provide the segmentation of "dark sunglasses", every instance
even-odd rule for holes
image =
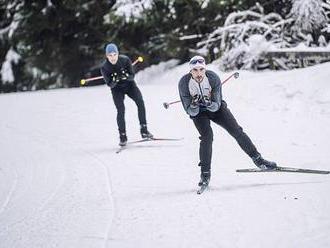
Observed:
[[[196,63],[204,64],[205,62],[205,60],[203,59],[195,59],[191,61],[190,60],[190,64],[198,64]]]

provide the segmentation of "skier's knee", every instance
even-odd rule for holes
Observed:
[[[123,104],[119,104],[121,105],[116,105],[117,112],[118,114],[123,113],[125,113],[125,105]]]
[[[236,139],[239,139],[244,133],[242,127],[238,127],[237,129],[233,130],[230,132],[232,136]]]
[[[125,108],[119,110],[118,108],[117,113],[117,118],[121,118],[120,119],[124,118],[125,114]]]
[[[213,140],[213,134],[212,130],[211,130],[207,132],[199,137],[199,138],[201,141],[212,142]]]
[[[139,107],[143,107],[144,105],[144,100],[141,98],[136,101],[136,105]]]

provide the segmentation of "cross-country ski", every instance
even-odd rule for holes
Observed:
[[[330,171],[324,170],[306,169],[301,168],[283,167],[275,167],[277,168],[269,169],[250,168],[248,169],[237,169],[236,172],[247,173],[260,172],[286,172],[299,173],[303,173],[320,174],[329,174],[330,172]]]
[[[130,148],[135,147],[131,145],[142,143],[154,141],[179,141],[184,139],[182,138],[157,138],[153,137],[151,138],[150,138],[138,140],[127,142],[126,145],[123,145],[119,147],[116,151],[117,154],[128,148]]]

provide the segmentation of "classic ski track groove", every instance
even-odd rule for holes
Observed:
[[[7,229],[18,224],[24,223],[24,221],[28,219],[32,220],[36,217],[35,216],[39,214],[39,211],[44,210],[44,208],[47,204],[47,203],[51,201],[58,191],[61,186],[62,186],[63,180],[62,180],[60,185],[57,185],[55,189],[52,192],[49,197],[46,198],[39,206],[39,207],[34,208],[28,214],[24,216],[20,219],[10,224],[2,230],[0,230],[0,234],[1,234]],[[17,128],[10,126],[10,129],[20,133],[21,134],[25,137],[28,137],[35,142],[42,144],[55,149],[55,150],[59,151],[58,147],[62,147],[61,146],[52,144],[53,143],[46,142],[49,140],[53,140],[54,139],[50,139],[40,132],[38,131],[31,132],[27,133],[22,131]],[[18,184],[19,183],[18,178],[18,173],[17,175],[17,179],[16,184]],[[17,186],[15,186],[15,188],[12,193],[13,193]],[[7,205],[10,202],[8,201]],[[34,176],[33,174],[32,177]]]
[[[12,198],[13,194],[16,189],[18,182],[18,176],[17,171],[14,167],[14,176],[15,174],[14,182],[13,182],[11,187],[10,188],[10,189],[5,198],[5,200],[0,209],[0,215],[4,212]]]
[[[106,248],[110,236],[110,232],[112,228],[114,222],[116,210],[115,201],[113,194],[111,176],[107,166],[102,160],[92,153],[87,150],[83,149],[86,153],[100,164],[101,164],[105,171],[106,169],[107,179],[107,188],[108,196],[110,200],[112,209],[112,215],[107,228],[105,237],[103,237],[104,243],[104,247]],[[32,137],[34,141],[43,145],[46,145],[55,149],[58,151],[62,151],[61,148],[63,145],[63,141],[60,143],[38,131],[34,131],[33,133],[26,133],[19,130],[17,128],[11,127],[11,129],[19,132],[26,137]],[[0,232],[1,233],[12,226],[22,223],[27,219],[34,219],[37,214],[40,210],[45,210],[45,206],[52,200],[59,190],[63,185],[63,180],[61,180],[61,183],[57,185],[49,197],[46,198],[40,206],[32,211],[32,213],[13,223],[12,223],[1,231]],[[8,195],[10,195],[7,199],[5,203],[0,210],[0,215],[4,211],[10,200],[12,195],[16,188],[18,183],[18,176],[16,172],[16,179],[13,187]],[[46,142],[51,140],[53,143]],[[66,141],[67,144],[70,144],[70,142]],[[39,134],[37,135],[31,135],[33,134]]]
[[[112,213],[111,218],[108,225],[106,232],[106,236],[104,238],[104,246],[105,248],[108,247],[107,244],[110,239],[111,235],[111,231],[114,224],[114,221],[116,217],[117,210],[116,201],[114,195],[113,185],[111,177],[111,170],[109,166],[107,166],[107,164],[97,156],[95,154],[85,150],[87,153],[101,164],[106,172],[107,176],[107,188],[108,196],[110,200],[112,209]]]

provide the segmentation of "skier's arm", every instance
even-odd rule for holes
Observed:
[[[192,101],[192,97],[190,94],[187,79],[189,82],[189,80],[186,75],[180,80],[179,85],[179,92],[181,101],[184,108],[187,114],[192,117],[198,115],[199,111],[199,107],[197,104],[193,104]]]
[[[121,73],[121,78],[122,80],[126,80],[133,81],[134,79],[135,74],[134,71],[131,60],[127,57],[125,57],[125,64],[124,68],[125,68]]]
[[[211,94],[211,104],[206,109],[212,112],[213,112],[217,111],[220,107],[221,106],[222,94],[221,82],[219,77],[216,73],[212,72],[208,72],[209,80],[211,80],[213,82]]]

